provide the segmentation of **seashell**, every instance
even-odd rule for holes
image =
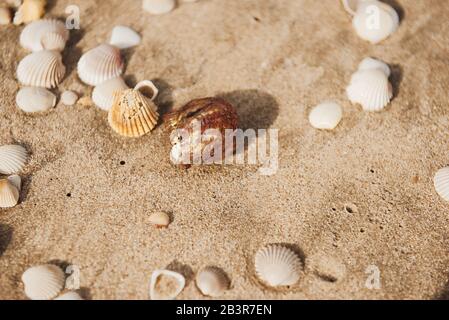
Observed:
[[[72,106],[75,105],[78,99],[78,95],[75,92],[71,91],[64,91],[61,96],[61,101],[64,105],[68,106]]]
[[[117,91],[121,92],[127,89],[129,89],[124,80],[120,77],[116,77],[106,81],[95,87],[92,93],[92,99],[96,106],[103,110],[108,111],[112,108],[112,106],[114,99],[114,93]]]
[[[123,73],[124,65],[119,49],[108,44],[103,44],[85,53],[78,62],[78,74],[81,80],[85,83],[92,86],[96,86],[106,81],[119,76]]]
[[[170,218],[168,214],[164,212],[157,212],[152,214],[151,214],[149,218],[149,222],[154,225],[158,228],[167,228],[170,223]]]
[[[11,23],[12,19],[12,17],[10,9],[5,7],[0,7],[0,25],[7,25]]]
[[[60,52],[44,50],[44,51],[35,52],[25,57],[19,64],[17,70],[17,76],[20,83],[26,86],[42,87],[47,88],[54,88],[61,82],[65,74],[65,67],[62,62],[62,58]]]
[[[307,269],[313,272],[323,280],[331,282],[335,282],[339,281],[345,277],[346,273],[346,267],[344,263],[339,259],[335,257],[327,255],[323,252],[318,252],[309,257],[306,259]]]
[[[0,173],[3,174],[8,175],[16,173],[22,170],[27,160],[28,156],[26,149],[24,147],[17,145],[5,145],[0,147]]]
[[[443,198],[444,200],[449,201],[449,167],[445,167],[437,171],[434,177],[434,185],[435,189],[439,196]]]
[[[19,90],[16,97],[16,103],[19,108],[23,111],[28,113],[43,112],[47,111],[55,106],[57,98],[53,93],[44,88],[38,87],[24,87]]]
[[[57,296],[63,288],[65,283],[65,275],[59,266],[47,264],[32,267],[28,269],[23,273],[22,278],[25,288],[25,293],[27,297],[33,300],[50,300]]]
[[[54,299],[55,300],[84,300],[80,295],[80,294],[75,291],[70,291],[66,293],[65,293]]]
[[[362,61],[359,65],[358,70],[360,71],[374,69],[379,69],[383,71],[385,75],[389,78],[391,74],[391,70],[389,66],[384,62],[373,58],[368,57],[363,60]]]
[[[392,87],[383,71],[379,69],[372,69],[368,70],[357,71],[351,78],[351,82],[347,89],[346,88],[348,97],[352,103],[360,103],[365,111],[375,112],[380,111],[386,107],[392,99],[393,95]]]
[[[19,191],[15,184],[16,182],[14,178],[10,179],[1,179],[0,182],[0,208],[11,208],[17,205],[17,204],[19,200]]]
[[[309,115],[309,121],[314,128],[331,130],[335,128],[340,122],[342,118],[342,109],[340,105],[334,102],[325,102],[320,104],[313,108]]]
[[[142,81],[133,89],[128,89],[114,94],[114,101],[112,107],[109,111],[108,117],[108,121],[112,129],[119,134],[126,137],[140,137],[151,131],[156,126],[159,116],[156,105],[151,101],[154,100],[158,93],[157,89],[151,81]],[[153,93],[151,100],[148,98],[140,91],[145,88],[150,88]]]
[[[214,297],[218,297],[224,294],[225,291],[229,289],[230,282],[227,276],[224,271],[218,268],[214,267],[206,267],[199,271],[196,277],[196,285],[202,294],[206,296]]]
[[[141,37],[137,32],[132,29],[128,27],[119,25],[114,28],[112,32],[111,38],[109,43],[114,46],[120,49],[125,49],[133,47],[139,45],[141,41]]]
[[[22,4],[18,9],[15,15],[13,20],[14,24],[19,25],[23,23],[28,23],[40,19],[45,13],[46,0],[24,0]]]
[[[399,17],[396,11],[388,4],[375,0],[368,0],[360,3],[353,19],[353,26],[359,37],[372,43],[376,44],[387,38],[397,30],[399,26]]]
[[[12,175],[7,178],[9,181],[11,183],[16,187],[19,192],[21,191],[21,181],[22,183],[20,176],[16,175]]]
[[[69,38],[69,32],[63,22],[55,19],[45,19],[43,20],[39,20],[31,23],[24,28],[20,36],[20,43],[22,47],[33,52],[45,50],[54,50],[61,51],[65,49],[65,45]]]
[[[150,284],[150,298],[153,300],[173,300],[181,293],[185,286],[185,280],[184,276],[176,272],[167,270],[157,270],[152,273]]]
[[[272,287],[281,286],[290,286],[295,284],[299,279],[302,266],[301,260],[299,258],[293,251],[280,245],[269,245],[257,251],[255,258],[255,267],[257,275],[262,281]]]
[[[156,15],[164,14],[169,12],[173,10],[175,8],[176,4],[176,0],[143,0],[143,9],[151,14]]]

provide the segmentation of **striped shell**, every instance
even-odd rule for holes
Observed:
[[[173,271],[167,270],[155,270],[152,274],[150,282],[150,298],[153,300],[173,300],[181,293],[185,286],[185,280],[184,276],[179,273]]]
[[[18,91],[16,98],[16,103],[19,108],[23,111],[28,113],[43,112],[47,111],[55,106],[57,98],[53,93],[44,88],[36,87],[23,87]]]
[[[298,256],[291,250],[280,245],[269,245],[257,251],[255,258],[255,269],[258,277],[266,284],[273,287],[280,286],[290,286],[295,284],[299,279],[302,267],[302,263]]]
[[[449,167],[445,167],[437,171],[434,177],[434,186],[436,191],[445,201],[449,201]]]
[[[45,19],[43,20],[39,20],[31,23],[24,28],[20,36],[20,43],[23,48],[34,52],[44,50],[56,50],[60,51],[64,50],[66,42],[69,38],[69,32],[63,22],[55,19]]]
[[[24,147],[17,145],[5,145],[0,147],[0,173],[3,174],[8,175],[12,174],[17,173],[22,170],[27,160],[28,156],[26,149]]]
[[[78,292],[74,291],[70,291],[61,295],[54,299],[55,300],[84,300],[80,295]]]
[[[214,267],[206,267],[201,270],[198,273],[195,280],[196,281],[196,285],[203,295],[213,297],[218,297],[223,295],[225,291],[229,289],[230,282],[224,271],[218,268]]]
[[[46,0],[24,0],[22,4],[17,11],[14,17],[14,24],[19,25],[23,23],[28,23],[39,19],[45,14],[45,10]]]
[[[28,269],[23,273],[22,278],[25,288],[25,293],[27,297],[33,300],[49,300],[55,298],[60,293],[64,286],[65,282],[65,276],[63,271],[57,265],[45,265],[35,266]]]
[[[108,44],[103,44],[85,53],[78,62],[78,74],[81,80],[85,83],[92,86],[96,86],[106,81],[119,76],[123,73],[124,65],[119,49]]]
[[[129,89],[124,80],[120,77],[116,77],[106,81],[95,87],[92,93],[92,99],[96,106],[103,110],[108,111],[110,110],[114,101],[114,93],[118,91],[118,92],[122,92],[124,90]]]
[[[7,178],[8,179],[1,179],[0,182],[0,208],[11,208],[17,205],[19,199],[20,193],[19,195],[19,190],[16,185],[17,181],[16,182],[15,178],[11,179]]]
[[[22,85],[49,88],[55,88],[61,81],[65,74],[65,67],[63,64],[60,52],[44,50],[44,51],[35,52],[25,57],[19,64],[17,70],[17,75],[18,79]]]

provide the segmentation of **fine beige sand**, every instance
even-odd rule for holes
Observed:
[[[127,24],[143,35],[142,45],[124,52],[127,64],[126,79],[130,86],[143,79],[153,79],[162,91],[157,103],[163,113],[196,98],[219,95],[227,98],[239,111],[241,128],[279,128],[279,171],[274,176],[261,176],[255,166],[197,167],[185,171],[170,164],[168,135],[160,126],[149,135],[136,140],[122,138],[113,133],[107,124],[106,113],[92,106],[58,106],[48,114],[32,116],[21,113],[15,106],[15,95],[19,87],[14,75],[18,62],[28,53],[17,44],[22,27],[0,26],[0,144],[22,143],[32,154],[22,176],[24,183],[20,203],[13,209],[0,209],[0,299],[26,299],[20,277],[29,266],[50,262],[79,266],[83,296],[90,299],[148,299],[149,278],[154,269],[165,268],[180,271],[188,278],[180,299],[202,299],[192,279],[202,266],[213,265],[223,268],[232,280],[232,287],[222,298],[231,299],[441,299],[449,296],[449,205],[435,193],[432,180],[435,172],[449,163],[449,103],[449,6],[445,0],[391,0],[401,11],[402,22],[398,32],[376,47],[359,39],[353,31],[350,19],[337,0],[205,0],[181,6],[166,16],[152,16],[141,11],[140,1],[51,0],[47,16],[64,17],[67,4],[80,5],[82,30],[73,31],[63,57],[69,73],[56,92],[71,89],[86,97],[92,90],[77,79],[76,63],[83,52],[107,40],[114,25]],[[378,57],[392,65],[395,99],[383,113],[369,114],[348,102],[344,91],[359,62],[366,56]],[[269,243],[283,243],[295,249],[304,261],[304,271],[297,286],[280,291],[265,288],[255,280],[252,260],[257,249]],[[328,98],[340,102],[344,109],[343,122],[332,132],[317,131],[309,125],[307,118],[310,108]],[[169,212],[174,220],[167,230],[154,229],[148,221],[149,214],[161,210]],[[372,291],[365,286],[370,264],[379,267],[382,288]]]

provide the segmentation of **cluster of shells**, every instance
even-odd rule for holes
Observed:
[[[17,205],[19,201],[21,188],[21,178],[17,175],[24,167],[28,158],[28,154],[25,148],[19,145],[5,145],[0,147],[0,174],[6,176],[1,178],[0,179],[0,208],[11,208]]]

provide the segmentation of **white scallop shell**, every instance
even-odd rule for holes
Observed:
[[[12,175],[7,178],[10,182],[11,183],[16,187],[19,192],[21,191],[21,180],[20,176],[16,175]]]
[[[120,49],[125,49],[133,47],[139,45],[141,41],[141,37],[137,32],[132,29],[128,27],[119,25],[114,28],[112,32],[111,38],[109,43],[114,46]]]
[[[434,186],[436,191],[444,200],[449,201],[449,167],[445,167],[437,171],[434,177]]]
[[[376,44],[387,38],[397,30],[399,26],[399,17],[396,11],[388,4],[375,0],[371,0],[369,1],[363,1],[359,6],[353,20],[353,26],[359,37],[372,43]]]
[[[0,182],[0,208],[11,208],[17,205],[20,196],[18,188],[15,185],[15,181],[11,179],[1,179]]]
[[[64,50],[66,42],[69,38],[69,32],[66,28],[64,23],[55,19],[43,19],[31,23],[24,28],[20,36],[20,43],[22,47],[31,51],[52,50],[56,50],[60,51]]]
[[[92,86],[96,86],[106,81],[121,75],[124,68],[124,64],[119,49],[108,44],[103,44],[85,53],[78,62],[78,74],[81,80],[85,83]]]
[[[196,277],[196,285],[203,295],[213,297],[218,297],[224,294],[225,291],[229,289],[230,282],[225,273],[221,269],[214,267],[206,267],[199,271]]]
[[[150,282],[150,298],[153,300],[173,300],[181,293],[185,286],[185,280],[184,276],[176,272],[168,270],[155,270],[152,274]],[[172,283],[175,287],[172,292],[166,293],[162,292],[158,285],[162,278],[171,279]]]
[[[44,88],[38,87],[22,87],[18,92],[16,98],[16,103],[19,108],[23,111],[28,113],[43,112],[47,111],[55,106],[57,98],[53,93]]]
[[[347,95],[351,102],[361,104],[364,110],[374,112],[380,111],[386,107],[390,102],[393,95],[392,88],[384,71],[377,69],[372,69],[368,70],[357,71],[351,78],[351,82],[347,89]]]
[[[380,60],[369,57],[367,57],[359,64],[358,69],[360,71],[374,69],[379,69],[383,71],[387,77],[388,78],[389,78],[391,74],[391,70],[389,66],[384,62]]]
[[[175,8],[176,4],[176,0],[143,0],[143,9],[151,14],[158,15],[167,13],[171,11]]]
[[[27,160],[28,156],[26,149],[24,147],[17,145],[5,145],[0,147],[0,173],[3,174],[8,175],[16,173],[22,170]]]
[[[80,295],[80,294],[75,291],[70,291],[66,293],[65,293],[54,299],[55,300],[84,300]]]
[[[25,293],[27,297],[33,300],[48,300],[52,299],[58,295],[64,287],[65,279],[64,272],[58,266],[49,264],[45,265],[35,266],[28,269],[23,273],[22,278],[25,288]]]
[[[123,91],[129,88],[121,77],[117,77],[106,81],[99,85],[95,87],[92,93],[92,99],[96,106],[108,112],[111,108],[114,100],[114,93],[118,91]]]
[[[65,67],[62,62],[62,58],[60,52],[44,50],[42,51],[35,52],[25,57],[19,64],[17,70],[17,76],[20,83],[26,86],[30,86],[50,88],[56,87],[62,80],[65,74]]]
[[[281,286],[290,286],[295,284],[299,279],[302,267],[302,263],[298,256],[292,250],[280,245],[268,245],[258,251],[255,257],[255,269],[258,276],[262,281],[272,287]]]
[[[340,105],[334,102],[325,102],[320,104],[313,108],[309,115],[309,121],[314,128],[331,130],[335,128],[340,122],[342,118],[342,109]]]

